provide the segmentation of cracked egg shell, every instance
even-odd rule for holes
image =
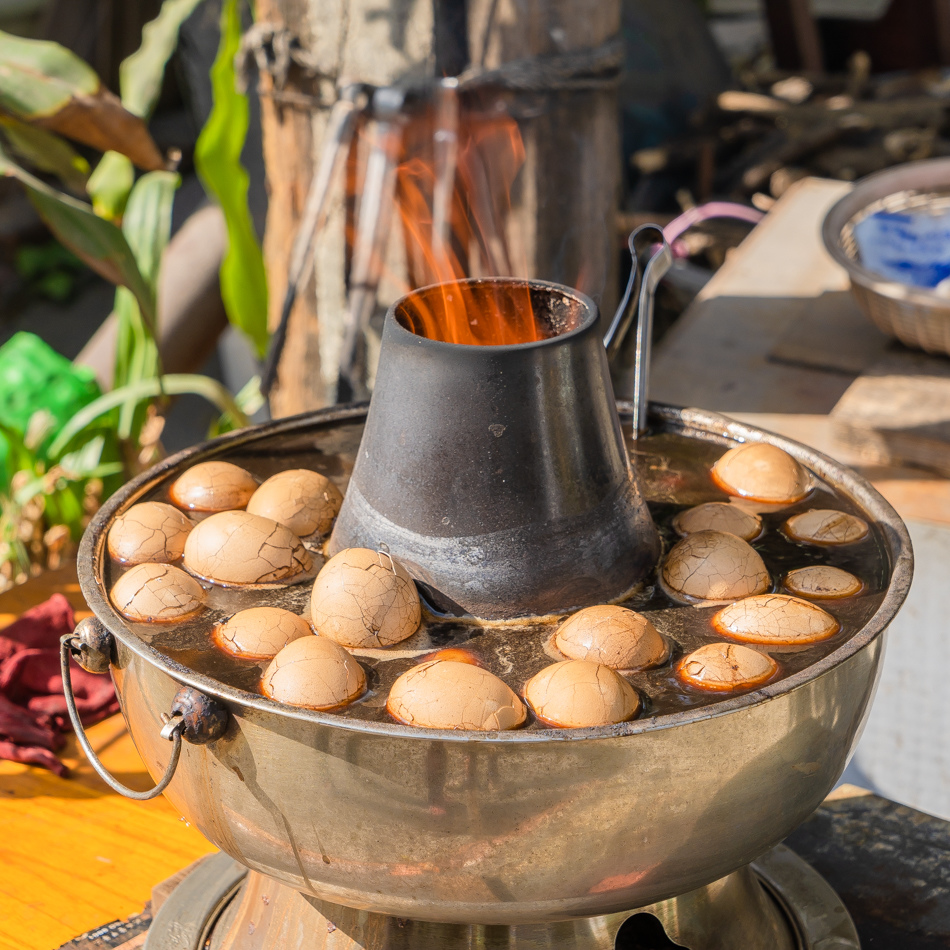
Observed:
[[[325,638],[309,635],[292,641],[279,651],[265,671],[261,683],[261,691],[268,697],[282,703],[324,711],[341,707],[356,699],[366,690],[366,679],[364,670],[354,657],[336,643]]]
[[[327,533],[340,509],[343,497],[336,485],[320,473],[303,469],[294,469],[281,472],[264,481],[248,501],[246,510],[250,513],[263,516],[284,525],[300,537]]]
[[[547,724],[560,728],[582,728],[608,725],[626,721],[634,717],[640,708],[640,696],[623,677],[605,665],[585,660],[567,660],[546,667],[528,681],[524,689],[525,698],[538,718]]]
[[[306,619],[285,609],[268,606],[261,606],[242,610],[214,628],[213,639],[224,650],[236,656],[253,659],[272,658],[289,643],[304,636],[312,636],[313,632]]]
[[[856,516],[841,511],[829,509],[811,509],[793,516],[786,521],[783,527],[786,534],[794,540],[825,546],[833,546],[853,543],[861,540],[867,536],[869,529],[867,522]]]
[[[757,514],[743,509],[736,505],[724,502],[710,502],[688,509],[677,514],[672,523],[674,530],[683,538],[702,530],[714,530],[735,535],[746,541],[750,541],[759,535],[762,529],[762,520]]]
[[[756,501],[772,504],[790,504],[801,500],[809,491],[811,482],[809,474],[797,460],[778,447],[765,443],[747,443],[728,450],[712,467],[712,477],[718,486],[730,494]]]
[[[848,571],[828,565],[814,565],[793,570],[787,574],[784,580],[784,587],[793,594],[815,600],[847,598],[859,593],[865,587],[860,580]]]
[[[109,553],[118,562],[133,565],[146,562],[171,563],[181,559],[186,539],[194,524],[180,511],[171,505],[152,500],[134,505],[115,520],[108,532],[107,545]]]
[[[111,599],[117,610],[130,620],[145,623],[177,622],[197,614],[204,606],[205,592],[194,578],[181,569],[167,564],[145,563],[133,567],[119,578],[111,590]]]
[[[734,535],[716,531],[706,530],[690,535],[677,543],[668,553],[661,570],[661,580],[666,592],[675,598],[687,602],[708,601],[717,602],[730,601],[765,592],[770,586],[770,576],[761,557],[748,543]]]
[[[258,482],[250,473],[236,465],[222,461],[209,461],[194,465],[183,473],[170,487],[169,496],[174,504],[185,509],[202,512],[217,512],[244,508],[258,487]]]
[[[421,621],[421,606],[418,593],[411,577],[401,565],[385,554],[362,548],[350,548],[339,552],[326,563],[315,579],[311,600],[311,616],[315,629],[321,634],[345,646],[357,648],[385,648],[404,640],[416,632]]]
[[[753,643],[789,646],[819,642],[832,636],[841,628],[836,619],[815,604],[785,594],[767,594],[746,598],[724,608],[712,618],[712,625],[721,634],[731,638]]]
[[[765,683],[773,677],[778,669],[777,663],[769,656],[753,649],[739,644],[713,643],[704,645],[683,658],[677,666],[677,674],[682,681],[689,685],[706,691],[725,692],[756,687]]]
[[[242,511],[225,511],[210,516],[196,525],[186,540],[183,565],[193,573],[214,582],[229,585],[265,584],[288,581],[312,567],[311,559],[298,537],[286,527],[268,519]]]
[[[391,687],[386,710],[401,723],[425,728],[482,731],[497,731],[515,728],[525,721],[527,712],[519,697],[500,679],[478,665],[450,660],[434,660],[415,666],[398,677]]]
[[[577,612],[562,623],[554,636],[554,645],[563,655],[576,660],[586,660],[605,665],[613,669],[634,670],[648,669],[664,662],[669,657],[669,645],[646,617],[630,609],[612,605],[600,605],[586,608]]]

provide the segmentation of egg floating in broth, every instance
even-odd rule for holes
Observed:
[[[784,587],[793,594],[815,600],[834,599],[850,597],[862,591],[864,587],[862,581],[848,571],[828,565],[814,565],[790,571],[784,579]]]
[[[640,707],[640,699],[635,689],[617,672],[602,664],[584,660],[567,660],[548,666],[529,680],[524,689],[525,698],[537,717],[546,724],[560,728],[582,728],[608,725],[628,721],[636,715]]]
[[[662,566],[660,577],[662,586],[671,597],[682,602],[721,602],[730,601],[767,591],[771,584],[769,573],[760,555],[746,542],[734,535],[706,529],[690,535],[677,543],[669,552]]]
[[[182,559],[186,539],[193,526],[192,522],[175,507],[159,502],[149,501],[134,505],[114,521],[108,533],[107,544],[109,554],[120,563],[133,565],[146,562],[173,563]]]
[[[639,670],[650,668],[665,662],[669,655],[669,645],[646,617],[632,610],[618,606],[604,605],[586,608],[574,614],[561,624],[554,637],[554,645],[563,654],[571,659],[592,661],[614,669]]]
[[[811,479],[808,473],[798,461],[778,447],[765,443],[747,443],[727,451],[715,464],[712,469],[713,480],[727,493],[751,500],[771,504],[787,505],[802,500],[811,488]]]
[[[224,650],[236,656],[252,659],[272,658],[289,643],[304,636],[312,636],[313,632],[308,622],[302,617],[287,610],[269,606],[259,606],[242,610],[215,627],[213,635],[216,643]]]
[[[841,628],[835,618],[815,604],[785,594],[767,594],[745,598],[718,612],[712,619],[712,625],[720,634],[747,642],[788,646],[815,643],[834,635]]]
[[[762,685],[772,678],[778,670],[778,665],[770,656],[740,644],[712,643],[698,648],[681,660],[677,667],[677,674],[684,683],[701,690],[720,692],[728,692],[752,688]]]
[[[869,530],[868,524],[861,518],[841,511],[826,509],[812,509],[793,516],[786,521],[783,527],[786,534],[794,540],[818,545],[833,546],[855,543],[865,538]]]
[[[170,487],[169,496],[173,503],[182,508],[199,512],[216,512],[244,508],[258,487],[258,483],[254,476],[239,466],[223,461],[210,461],[197,464],[186,470]]]
[[[672,524],[677,533],[684,537],[702,530],[713,530],[733,534],[746,541],[751,541],[762,532],[762,520],[758,515],[733,504],[722,502],[710,502],[685,510],[674,517]]]
[[[358,661],[339,645],[325,638],[309,635],[292,641],[279,651],[265,671],[261,681],[261,691],[269,698],[291,705],[323,711],[340,708],[362,695],[366,687],[365,673]]]
[[[499,678],[485,669],[471,663],[437,659],[417,665],[401,675],[391,687],[386,708],[390,715],[403,724],[434,729],[485,731],[508,730],[523,724],[527,714],[524,705],[515,693]]]
[[[414,582],[405,569],[385,553],[361,548],[350,548],[339,552],[324,565],[314,583],[311,599],[311,616],[315,629],[321,634],[345,646],[355,648],[385,648],[404,640],[416,632],[421,621],[421,604]]]
[[[264,481],[247,502],[247,511],[270,519],[284,525],[300,537],[304,538],[327,533],[340,509],[343,497],[339,490],[328,478],[316,472],[302,469],[282,471]]]
[[[186,572],[172,565],[153,563],[143,563],[132,568],[120,577],[112,588],[111,599],[117,610],[130,620],[145,623],[169,623],[183,620],[193,616],[203,609],[205,601],[205,592],[198,582]]]

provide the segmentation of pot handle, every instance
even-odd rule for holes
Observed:
[[[648,382],[651,350],[655,292],[660,282],[673,264],[671,249],[659,225],[646,224],[637,228],[629,235],[628,246],[631,256],[631,271],[624,294],[604,339],[604,345],[610,359],[617,353],[629,330],[635,314],[637,318],[633,423],[633,434],[635,438],[645,432],[648,401]]]

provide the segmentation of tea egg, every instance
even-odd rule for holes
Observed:
[[[196,525],[187,538],[184,553],[184,566],[196,575],[226,585],[264,584],[290,580],[311,568],[311,559],[298,537],[286,527],[268,519],[242,511],[225,511],[210,516]]]
[[[676,599],[690,601],[732,601],[768,590],[771,582],[769,574],[759,554],[746,542],[734,535],[706,529],[690,535],[676,544],[668,553],[661,570],[661,581],[666,591]]]
[[[169,495],[174,504],[186,509],[203,512],[216,512],[244,508],[258,487],[258,482],[250,473],[236,465],[222,461],[209,461],[194,465],[183,473],[170,487]]]
[[[811,509],[793,516],[786,521],[783,527],[786,534],[795,540],[813,544],[833,546],[857,542],[867,536],[869,530],[867,522],[860,518],[842,511],[827,509]]]
[[[815,604],[785,594],[767,594],[745,598],[719,611],[712,619],[712,625],[721,634],[736,639],[754,643],[782,645],[795,645],[812,643],[824,640],[835,634],[841,628],[836,619]]]
[[[297,469],[281,472],[265,480],[248,501],[246,510],[250,513],[263,516],[284,525],[300,537],[327,533],[340,509],[343,497],[334,483],[320,473],[304,469]]]
[[[538,718],[547,724],[562,728],[580,728],[609,725],[629,720],[635,716],[641,706],[637,691],[619,674],[605,665],[585,660],[567,660],[546,667],[528,681],[524,690],[525,698]]]
[[[319,633],[348,647],[365,648],[388,647],[409,637],[418,629],[421,621],[421,603],[414,583],[407,571],[387,554],[362,548],[352,548],[341,551],[329,560],[317,575],[311,596],[311,616],[314,626]]]
[[[712,475],[715,482],[728,493],[757,501],[775,504],[788,504],[801,500],[808,493],[810,486],[810,476],[797,460],[778,447],[765,443],[746,443],[727,451],[713,466]]]
[[[677,666],[677,676],[688,685],[704,690],[723,692],[755,687],[763,684],[774,676],[778,669],[777,663],[770,657],[749,647],[736,644],[713,643],[704,645],[683,658]]]
[[[469,663],[450,660],[434,660],[415,666],[398,677],[391,687],[387,703],[387,712],[403,724],[429,728],[482,731],[508,730],[521,725],[527,717],[526,709],[520,699],[502,680],[483,668]]]
[[[108,533],[107,544],[109,554],[116,560],[126,564],[136,564],[148,562],[169,563],[181,560],[186,539],[193,526],[192,522],[175,507],[161,502],[149,501],[134,505],[115,520]]]
[[[672,524],[677,533],[684,537],[702,530],[714,530],[735,535],[746,541],[750,541],[762,532],[762,520],[757,514],[744,510],[736,505],[723,502],[712,502],[699,505],[679,513],[674,518]]]
[[[360,696],[366,689],[366,678],[362,666],[344,648],[325,638],[309,635],[293,640],[280,650],[264,672],[261,683],[262,693],[278,702],[325,711],[343,706]]]
[[[181,621],[199,612],[204,606],[205,592],[194,578],[179,568],[167,564],[143,563],[132,568],[120,577],[111,590],[111,598],[117,610],[130,620],[144,623]]]
[[[793,570],[786,575],[783,586],[792,593],[811,599],[833,599],[850,597],[860,592],[864,585],[856,576],[842,569],[826,565],[814,565]]]
[[[618,606],[604,605],[585,608],[564,621],[555,634],[554,644],[560,652],[571,659],[592,661],[616,669],[639,670],[657,666],[666,660],[669,654],[669,645],[646,617],[632,610]]]
[[[218,645],[228,652],[241,657],[257,659],[273,657],[289,643],[304,636],[312,636],[313,632],[306,619],[285,609],[268,606],[260,606],[242,610],[215,627],[213,635]]]

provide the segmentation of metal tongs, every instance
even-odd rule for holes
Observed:
[[[628,237],[628,246],[631,256],[631,271],[624,293],[603,342],[610,360],[618,353],[636,315],[636,329],[633,408],[632,421],[633,437],[637,438],[646,431],[649,371],[650,366],[655,295],[657,287],[673,263],[672,251],[660,227],[651,223],[636,228]]]

